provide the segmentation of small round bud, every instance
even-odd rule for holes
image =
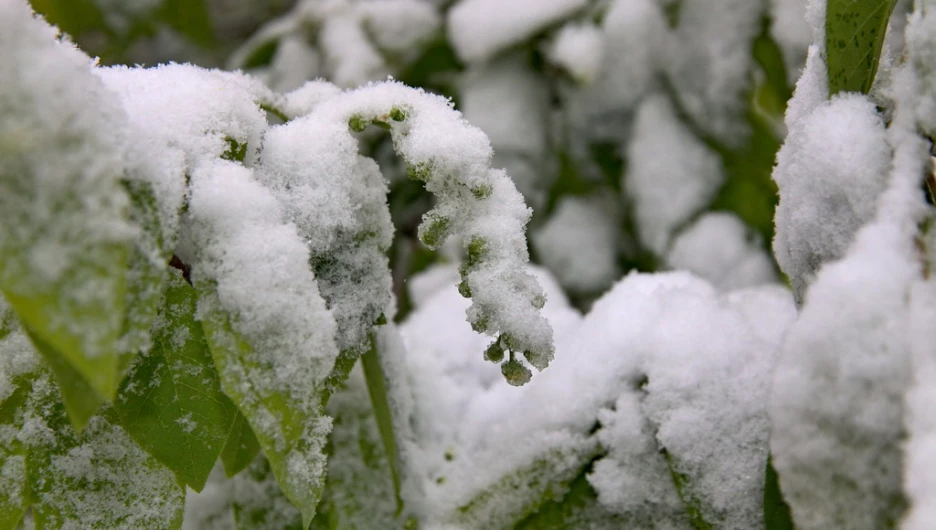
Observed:
[[[532,372],[519,361],[515,359],[512,359],[501,365],[501,370],[507,381],[507,382],[513,386],[522,386],[531,380],[532,376]]]

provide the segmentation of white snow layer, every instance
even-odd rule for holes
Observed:
[[[864,95],[844,94],[827,101],[825,66],[816,47],[811,47],[805,72],[797,84],[796,92],[787,112],[788,137],[777,155],[778,162],[773,174],[779,189],[780,200],[775,217],[776,230],[774,253],[781,268],[790,279],[798,300],[802,300],[807,287],[823,263],[842,257],[852,241],[857,230],[871,219],[875,211],[876,199],[884,189],[891,162],[891,149],[886,140],[885,125],[873,102]]]
[[[753,64],[751,51],[753,41],[760,29],[760,22],[765,6],[764,0],[694,0],[680,2],[678,26],[674,30],[674,40],[668,48],[664,67],[683,107],[698,127],[730,145],[739,145],[748,131],[744,115],[747,103],[744,97]]]
[[[854,242],[844,244],[843,257],[822,266],[806,295],[802,311],[785,344],[773,383],[771,445],[784,496],[790,505],[797,528],[806,530],[836,527],[868,529],[892,526],[904,511],[902,445],[905,435],[905,392],[911,381],[914,322],[918,319],[911,304],[927,291],[915,288],[923,277],[923,266],[917,240],[918,226],[926,212],[919,187],[929,165],[928,144],[915,133],[914,105],[905,92],[912,92],[913,77],[904,69],[895,80],[898,109],[886,134],[872,104],[859,96],[840,97],[822,105],[803,120],[818,136],[821,122],[812,117],[827,115],[828,135],[839,139],[825,146],[825,155],[851,168],[850,172],[828,175],[841,180],[835,187],[863,187],[873,200],[878,184],[867,181],[885,179],[887,189],[873,204],[856,206],[871,211],[873,220],[861,228],[849,226]],[[826,178],[823,174],[802,174],[801,178]],[[810,201],[812,194],[796,197],[795,201]],[[806,232],[805,237],[821,237],[823,233]],[[849,136],[843,130],[849,127],[857,131]],[[868,164],[881,173],[870,175]],[[925,361],[918,376],[925,377]],[[812,193],[823,193],[821,186]]]
[[[620,277],[621,272],[617,262],[618,221],[613,204],[598,197],[583,198],[579,197],[566,197],[561,200],[552,216],[531,238],[541,262],[554,274],[561,285],[571,291],[581,293],[601,293],[615,280]]]
[[[430,521],[445,521],[468,528],[499,528],[539,494],[534,477],[552,481],[579,473],[600,445],[609,451],[589,478],[603,504],[646,528],[665,528],[664,521],[687,522],[673,484],[672,471],[687,476],[683,493],[699,501],[705,519],[722,528],[750,529],[762,523],[763,472],[767,454],[766,385],[783,333],[796,314],[790,296],[780,287],[764,287],[720,296],[710,285],[685,273],[628,276],[598,302],[584,319],[567,306],[554,282],[537,273],[550,298],[543,312],[556,331],[557,351],[555,366],[521,389],[512,389],[485,370],[483,361],[463,354],[482,345],[457,316],[466,303],[449,287],[426,300],[401,328],[407,346],[406,363],[415,409],[418,465],[410,471],[420,477]],[[588,434],[598,420],[603,425],[596,437]],[[667,448],[671,462],[659,454],[660,447]]]
[[[709,281],[714,286],[725,291],[777,282],[777,275],[771,258],[764,250],[759,237],[736,216],[726,212],[712,212],[704,215],[677,236],[666,259],[667,265],[673,269],[687,270]]]
[[[624,177],[623,186],[635,209],[635,217],[640,237],[645,245],[659,255],[664,255],[671,242],[675,230],[706,206],[714,196],[724,179],[719,156],[711,150],[680,121],[668,100],[661,96],[653,96],[644,100],[639,108],[633,130],[633,139],[627,146],[628,169]]]
[[[547,189],[550,182],[549,107],[549,88],[545,79],[530,68],[522,56],[513,55],[468,70],[459,80],[461,110],[469,123],[483,130],[490,140],[494,151],[492,167],[503,167],[531,207],[537,209],[545,203]]]
[[[588,0],[513,0],[509,2],[498,0],[461,0],[448,11],[447,25],[449,38],[459,57],[466,62],[484,62],[502,50],[521,42],[536,33],[584,8],[588,5]]]

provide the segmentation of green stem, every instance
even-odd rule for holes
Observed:
[[[387,391],[387,381],[378,356],[376,339],[372,333],[370,340],[371,347],[361,358],[365,377],[374,413],[390,466],[397,506],[397,515],[401,514],[403,507],[403,501],[400,493],[401,483],[399,468],[399,454],[393,430],[392,416]]]

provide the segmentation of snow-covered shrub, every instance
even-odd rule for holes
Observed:
[[[0,1],[0,528],[373,529],[921,529],[933,527],[934,337],[932,137],[936,132],[936,2],[929,0],[302,0],[265,9],[255,0],[242,7],[273,18],[229,55],[228,71],[171,63],[151,67],[101,66],[35,14],[25,0]],[[187,12],[174,0],[137,2],[34,0],[33,7],[67,26],[92,11],[104,18],[89,24],[125,48],[144,34],[158,45],[162,31],[183,35],[225,0],[192,1]]]

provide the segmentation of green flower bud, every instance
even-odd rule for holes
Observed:
[[[471,298],[471,291],[467,281],[464,280],[458,284],[458,292],[465,298]]]
[[[451,224],[451,219],[435,215],[428,215],[421,228],[419,235],[421,241],[429,248],[434,249],[441,243],[448,234]]]
[[[406,112],[401,108],[395,106],[391,108],[389,115],[391,119],[395,121],[400,122],[404,121],[407,117]]]
[[[487,331],[490,322],[488,316],[481,314],[476,320],[471,322],[472,329],[478,333],[483,333]]]
[[[469,242],[467,252],[467,256],[464,264],[467,270],[468,269],[478,264],[484,257],[487,251],[486,241],[482,238],[478,236],[473,236]]]
[[[247,150],[247,144],[241,144],[233,138],[227,135],[224,140],[228,143],[228,148],[221,156],[222,159],[235,162],[243,162],[246,156]]]
[[[500,344],[500,338],[487,347],[484,353],[484,359],[490,362],[496,363],[500,363],[504,358],[505,352],[503,348]]]
[[[492,190],[492,186],[485,184],[471,188],[471,192],[477,200],[481,200],[486,199],[491,196]]]
[[[431,174],[431,167],[429,164],[422,163],[418,164],[407,164],[407,172],[410,179],[415,181],[426,182],[428,181]]]
[[[532,372],[519,361],[515,359],[512,359],[501,365],[501,370],[508,383],[514,386],[522,386],[531,380],[532,376]]]
[[[368,124],[367,120],[362,116],[358,114],[353,114],[350,119],[348,123],[351,130],[355,132],[361,132],[365,130]]]

